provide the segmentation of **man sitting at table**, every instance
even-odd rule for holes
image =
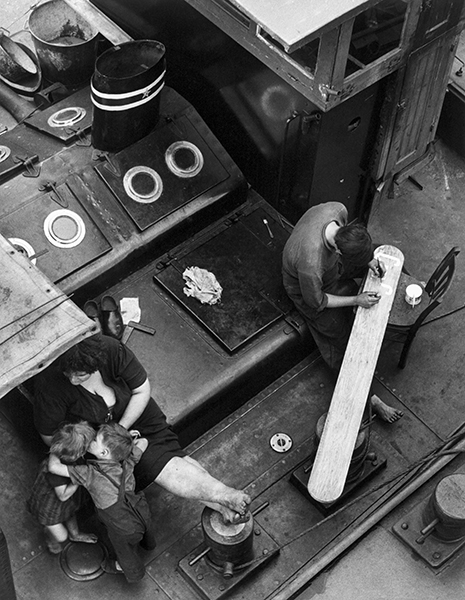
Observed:
[[[345,206],[338,202],[328,202],[310,208],[298,221],[284,248],[283,255],[283,283],[289,297],[305,320],[324,360],[337,377],[341,367],[355,315],[353,306],[360,306],[368,309],[379,302],[379,295],[369,291],[359,293],[360,283],[355,280],[364,277],[370,268],[376,276],[382,277],[385,271],[383,263],[373,257],[373,245],[371,237],[365,226],[358,223],[348,223],[348,214]],[[401,411],[387,405],[376,395],[369,392],[372,410],[385,421],[394,422],[402,416]]]

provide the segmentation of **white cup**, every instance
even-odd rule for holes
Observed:
[[[412,306],[415,306],[421,302],[421,298],[423,290],[421,286],[417,284],[411,284],[407,286],[405,296],[405,301]]]

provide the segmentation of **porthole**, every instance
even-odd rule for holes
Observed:
[[[59,248],[71,248],[80,244],[85,236],[85,225],[81,217],[75,212],[65,209],[54,211],[47,216],[44,222],[44,233],[50,243]]]
[[[163,183],[159,174],[154,170],[146,166],[137,166],[128,170],[124,176],[123,180],[123,184],[126,194],[131,198],[137,202],[144,203],[151,203],[157,200],[161,195],[163,191]]]
[[[51,115],[47,121],[49,126],[53,128],[64,127],[69,127],[77,123],[83,119],[86,114],[86,109],[79,107],[67,107],[56,112]]]
[[[171,172],[181,178],[188,178],[196,176],[202,170],[204,163],[204,159],[202,154],[198,147],[191,143],[186,141],[180,141],[170,145],[166,151],[165,156],[166,163]]]

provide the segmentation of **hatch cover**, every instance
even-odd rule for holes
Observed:
[[[16,143],[16,140],[12,140],[13,135],[8,135],[8,133],[2,135],[0,149],[0,182],[2,183],[22,171],[26,171],[29,163],[30,167],[35,163],[39,161],[38,155],[32,155],[22,146]]]
[[[63,183],[56,188],[68,205],[66,210],[61,209],[55,200],[53,191],[37,196],[0,218],[0,233],[7,238],[21,238],[33,247],[36,253],[42,254],[37,260],[37,267],[53,281],[57,282],[99,257],[111,249],[110,244],[98,227],[71,192],[67,184]]]
[[[170,251],[170,256],[176,256],[175,260],[154,275],[155,281],[161,284],[183,307],[203,327],[230,352],[235,351],[277,320],[292,308],[283,288],[281,273],[281,255],[284,244],[289,234],[280,223],[260,207],[226,229],[215,229],[209,239],[179,250]],[[196,266],[207,270],[214,274],[223,289],[221,302],[215,305],[201,304],[197,299],[186,296],[183,290],[185,282],[182,276],[185,268]],[[271,239],[262,219],[267,218],[275,236]]]
[[[156,130],[140,141],[116,154],[112,162],[118,166],[102,163],[94,168],[113,192],[138,227],[142,231],[228,178],[229,174],[187,116],[182,116]]]
[[[66,143],[70,143],[74,141],[82,135],[90,130],[92,123],[92,104],[90,98],[90,89],[87,87],[37,113],[25,120],[26,125],[48,134]]]

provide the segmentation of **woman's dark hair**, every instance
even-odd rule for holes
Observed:
[[[59,358],[59,366],[63,374],[74,373],[85,373],[90,374],[102,368],[106,362],[106,355],[101,336],[99,335],[90,337],[74,346],[67,351]]]
[[[367,265],[373,257],[373,244],[371,236],[364,225],[358,223],[354,223],[339,228],[336,233],[334,240],[342,255],[343,259],[352,265],[362,267]]]

